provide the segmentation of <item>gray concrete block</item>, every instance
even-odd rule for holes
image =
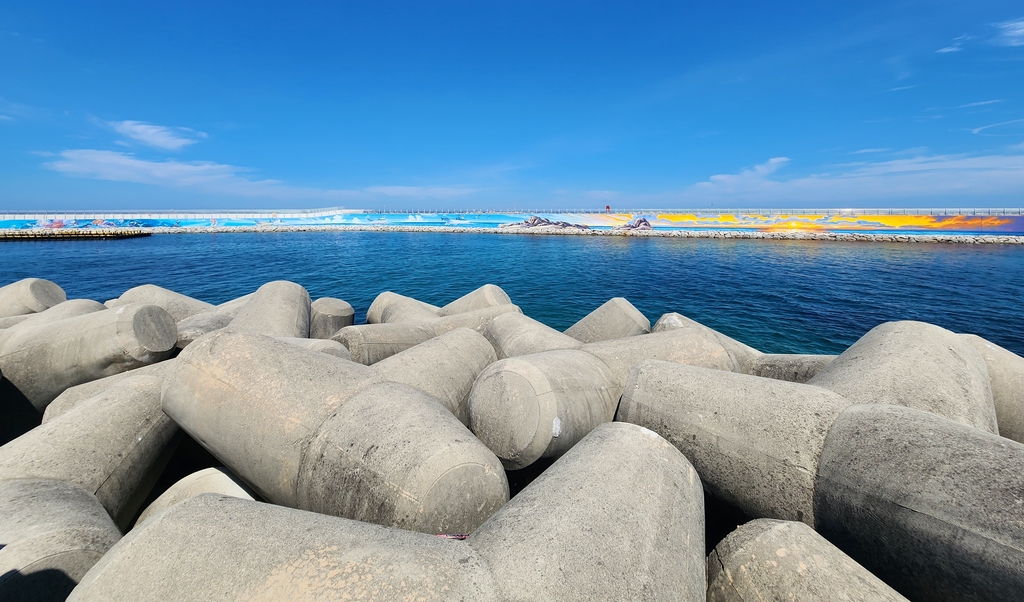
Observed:
[[[62,288],[51,281],[35,278],[28,278],[0,287],[0,318],[41,312],[67,300]]]
[[[227,315],[234,318],[238,313],[253,296],[255,292],[230,300],[216,306],[215,312]]]
[[[707,602],[755,602],[795,600],[815,600],[835,602],[906,602],[906,599],[803,523],[765,519],[758,519],[742,525],[719,543],[707,560],[708,582]]]
[[[226,329],[201,338],[183,351],[164,391],[163,408],[169,416],[265,499],[285,506],[302,507],[363,520],[406,520],[403,514],[383,514],[378,500],[389,499],[395,508],[415,500],[396,499],[413,493],[400,489],[409,477],[403,470],[439,477],[451,469],[472,486],[471,474],[488,472],[488,463],[498,466],[496,458],[438,401],[411,387],[386,383],[365,393],[359,404],[350,405],[358,394],[379,382],[379,375],[371,368],[286,344],[273,339]],[[466,486],[460,499],[449,498],[445,514],[421,514],[420,519],[443,521],[439,524],[418,523],[415,528],[434,532],[451,517],[461,517],[492,510],[508,499],[507,484],[496,495],[494,487]],[[410,365],[405,376],[413,382],[443,382],[444,361],[421,368],[426,372],[417,377]],[[356,501],[339,494],[317,495],[339,474],[346,474]],[[435,453],[455,441],[473,446],[476,462],[468,462],[466,453]],[[417,417],[420,430],[395,429],[394,424]],[[377,419],[352,421],[350,416],[365,404],[364,415],[376,413]],[[344,447],[357,440],[364,447]],[[418,500],[425,507],[431,507],[432,500]],[[373,500],[374,504],[359,504],[357,500]]]
[[[103,302],[104,307],[110,309],[119,307],[128,304],[118,298],[113,299],[109,299]]]
[[[164,309],[151,305],[132,304],[113,309],[108,309],[30,328],[20,329],[9,337],[0,350],[0,371],[42,413],[47,405],[67,388],[166,359],[173,353],[177,332],[173,319]]]
[[[214,305],[152,284],[146,284],[129,289],[118,298],[123,304],[138,303],[159,306],[166,310],[174,319],[176,323],[196,315],[213,311],[216,309]]]
[[[41,421],[44,423],[70,410],[79,404],[108,390],[124,380],[137,376],[151,376],[163,379],[167,375],[175,360],[169,359],[158,363],[145,366],[71,387],[67,389],[47,406]]]
[[[297,507],[318,512],[426,533],[470,533],[509,500],[508,484],[501,464],[448,410],[430,396],[403,384],[382,383],[369,386],[350,398],[322,424],[308,445],[297,485]]]
[[[505,291],[496,285],[486,284],[437,310],[436,315],[442,317],[486,308],[494,306],[512,304],[511,300]]]
[[[602,361],[590,354],[577,350],[556,350],[525,356],[505,359],[492,364],[479,375],[470,394],[468,404],[469,425],[474,434],[500,459],[505,468],[512,470],[524,468],[542,457],[559,457],[596,427],[613,419],[621,390],[614,375]]]
[[[311,300],[305,288],[295,283],[286,281],[275,281],[262,285],[237,313],[230,324],[233,329],[267,336],[309,338]]]
[[[615,420],[641,425],[656,431],[679,449],[694,464],[707,490],[753,517],[798,520],[814,525],[813,497],[818,463],[827,432],[832,422],[850,402],[830,391],[816,387],[659,361],[645,361],[634,366],[622,395]]]
[[[433,329],[421,323],[379,323],[349,326],[341,329],[332,336],[332,340],[336,341],[349,348],[353,361],[368,366],[427,341],[435,336]]]
[[[888,403],[931,412],[964,424],[998,434],[995,411],[985,361],[968,342],[948,330],[922,322],[901,321],[882,324],[872,329],[807,382],[832,390],[856,403]]]
[[[420,322],[437,318],[438,307],[389,291],[385,291],[377,296],[371,304],[367,311],[366,324],[375,324],[393,322]]]
[[[930,413],[894,405],[874,404],[851,406],[841,414],[830,429],[821,457],[815,500],[816,530],[839,548],[911,600],[948,601],[957,600],[1002,601],[1019,599],[1024,589],[1024,445]]]
[[[75,299],[60,303],[42,312],[17,316],[18,321],[0,332],[0,348],[2,348],[7,339],[20,329],[39,326],[78,316],[96,312],[106,309],[103,305],[95,301],[84,299]],[[6,318],[10,320],[16,318]]]
[[[1024,358],[976,335],[966,334],[961,336],[985,360],[998,426],[998,434],[1018,442],[1024,443]]]
[[[441,317],[427,323],[437,336],[458,328],[469,328],[482,334],[487,325],[495,318],[506,313],[521,313],[521,309],[517,306],[512,304],[502,304]]]
[[[486,367],[496,361],[494,350],[485,338],[473,330],[460,328],[433,338],[383,360],[372,366],[375,381],[402,383],[409,385],[435,398],[464,424],[468,424],[468,397],[476,379]]]
[[[352,355],[346,347],[337,341],[320,339],[283,337],[275,337],[277,340],[309,350],[323,353],[347,360],[352,362]]]
[[[512,312],[500,315],[491,320],[484,329],[483,334],[492,345],[497,353],[497,359],[502,359],[561,349],[577,349],[582,346],[581,342],[521,313]]]
[[[584,343],[590,343],[634,336],[650,332],[650,322],[643,314],[624,298],[617,297],[608,301],[584,317],[566,330],[565,334]]]
[[[0,599],[13,602],[22,600],[62,602],[92,566],[121,538],[121,534],[94,496],[78,487],[58,481],[23,479],[0,482],[0,570]]]
[[[205,493],[212,493],[246,500],[254,501],[254,493],[245,484],[226,468],[222,467],[211,467],[191,474],[179,480],[153,501],[139,516],[133,528],[137,528],[148,519],[165,509],[192,498]]]
[[[703,503],[699,478],[680,453],[652,433],[630,425],[604,425],[554,465],[463,542],[450,539],[208,494],[178,504],[131,532],[89,572],[70,600],[74,602],[162,601],[292,600],[296,602],[331,599],[463,601],[556,600],[567,602],[634,599],[704,601],[706,587],[703,548]]]
[[[763,354],[754,358],[750,373],[751,375],[797,383],[805,383],[833,361],[838,356],[832,355],[778,354]]]
[[[71,483],[94,495],[120,527],[127,528],[149,493],[177,443],[178,427],[161,410],[162,379],[149,376],[135,376],[125,380],[58,417],[48,421],[0,448],[0,480],[25,479],[50,479]]]
[[[177,323],[178,334],[176,344],[177,349],[184,349],[196,339],[208,333],[228,326],[233,319],[230,315],[214,311],[199,314],[186,318]]]
[[[354,325],[354,309],[348,302],[338,299],[327,297],[323,297],[312,302],[311,307],[310,333],[309,337],[315,339],[329,339],[339,330],[344,327]]]
[[[681,329],[697,333],[703,338],[710,338],[715,340],[727,350],[737,367],[730,370],[751,374],[754,362],[763,355],[761,352],[745,344],[678,313],[666,313],[661,316],[651,331],[653,333]]]

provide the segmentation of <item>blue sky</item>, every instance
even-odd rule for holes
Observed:
[[[369,3],[181,2],[170,3],[8,1],[0,4],[0,210],[348,207],[402,209],[790,207],[1024,207],[1024,4],[1016,2],[716,2],[382,2]]]

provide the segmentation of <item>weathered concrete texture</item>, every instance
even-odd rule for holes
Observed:
[[[999,435],[1024,444],[1024,358],[976,335],[960,335],[985,360],[997,421]]]
[[[624,384],[631,368],[643,359],[658,359],[725,370],[739,370],[742,364],[719,341],[712,330],[698,325],[694,328],[685,328],[584,345],[578,350],[560,350],[503,359],[493,364],[479,376],[470,395],[469,412],[471,430],[503,461],[507,469],[522,469],[542,457],[558,457],[599,424],[611,421]]]
[[[995,412],[985,362],[969,343],[954,333],[934,325],[911,321],[900,321],[881,324],[871,330],[811,379],[807,383],[832,390],[856,403],[888,403],[931,412],[964,424],[998,434]]]
[[[348,348],[351,354],[353,361],[368,366],[427,341],[435,336],[433,329],[421,323],[380,323],[344,327],[332,336],[332,340],[339,342]]]
[[[254,501],[254,494],[246,485],[227,469],[223,467],[212,467],[191,474],[178,481],[153,501],[139,516],[133,528],[137,528],[148,519],[166,508],[205,493],[212,493],[247,500]]]
[[[348,349],[339,342],[331,340],[304,338],[280,337],[275,337],[277,340],[309,350],[324,353],[350,361],[352,361],[352,356]]]
[[[354,308],[347,302],[336,298],[324,297],[312,302],[311,307],[310,333],[308,338],[317,339],[329,339],[339,330],[344,327],[354,325]]]
[[[367,311],[366,324],[375,324],[393,322],[419,322],[435,319],[437,315],[438,307],[389,291],[385,291],[377,296],[371,304]]]
[[[559,457],[597,426],[613,419],[621,389],[614,375],[602,361],[590,354],[577,350],[556,350],[532,355],[505,359],[491,365],[480,374],[470,394],[468,405],[469,422],[471,429],[481,441],[499,457],[506,468],[512,470],[524,468],[542,457]]]
[[[831,391],[816,387],[659,361],[645,361],[634,367],[622,395],[615,420],[638,424],[656,431],[679,449],[695,466],[706,488],[714,495],[738,507],[752,517],[797,520],[814,525],[813,497],[818,463],[827,432],[833,420],[851,403]]]
[[[166,310],[174,319],[176,323],[196,315],[216,310],[215,305],[151,284],[146,284],[129,289],[118,298],[125,304],[134,303],[140,303],[159,306]]]
[[[712,338],[726,349],[737,366],[729,370],[750,374],[755,361],[763,354],[759,351],[745,344],[678,313],[667,313],[661,316],[650,332],[654,333],[682,329],[697,333],[703,338]]]
[[[469,533],[509,500],[508,484],[501,464],[473,435],[433,398],[404,384],[381,383],[367,388],[352,397],[321,425],[307,449],[297,485],[297,506],[304,509],[427,533]]]
[[[235,317],[238,313],[255,294],[254,292],[231,300],[216,306],[215,311],[232,317]]]
[[[497,359],[502,359],[561,349],[576,349],[582,346],[581,342],[559,331],[520,313],[508,313],[493,318],[484,329],[483,334],[492,345],[497,353]]]
[[[7,601],[43,601],[62,602],[86,573],[122,536],[94,495],[70,484],[49,480],[20,479],[0,482],[0,543],[0,599]]]
[[[13,324],[4,330],[0,331],[0,349],[8,338],[20,329],[35,327],[50,323],[99,311],[106,309],[103,305],[95,301],[86,299],[75,299],[60,303],[42,312],[17,316],[18,323]]]
[[[262,285],[237,313],[229,325],[232,329],[275,337],[287,337],[308,338],[310,326],[310,311],[311,301],[306,289],[296,283],[285,281],[275,281]]]
[[[74,386],[66,390],[47,406],[42,418],[44,423],[70,410],[79,404],[108,390],[124,380],[138,376],[150,376],[164,379],[174,364],[174,358],[160,362]]]
[[[31,316],[36,314],[23,314],[21,315],[12,316],[0,318],[0,329],[6,329],[10,327],[20,323]]]
[[[460,328],[438,336],[381,361],[372,366],[375,381],[382,382],[393,382],[407,384],[435,398],[464,424],[468,425],[468,397],[476,379],[486,367],[496,361],[494,350],[485,338],[475,331],[465,328]]]
[[[198,314],[182,320],[177,323],[178,334],[176,344],[177,349],[183,349],[196,339],[203,335],[228,326],[233,318],[227,314],[214,311]]]
[[[839,356],[831,355],[777,354],[762,354],[754,359],[749,373],[756,376],[797,383],[806,383]]]
[[[151,305],[132,304],[113,309],[107,309],[31,328],[20,329],[9,337],[0,350],[0,371],[42,413],[47,405],[67,388],[166,359],[173,353],[177,332],[173,319],[164,309]]]
[[[583,601],[648,599],[696,602],[705,600],[705,570],[703,551],[703,510],[700,481],[683,456],[654,434],[630,425],[604,425],[553,466],[463,542],[214,495],[199,496],[168,509],[128,535],[97,564],[70,598],[72,602],[273,600],[314,601],[351,599],[492,602],[519,600]]]
[[[118,298],[113,298],[115,299],[110,299],[103,302],[104,307],[110,309],[122,306],[126,304],[126,303],[122,301]]]
[[[1020,599],[1024,586],[1024,517],[1021,494],[1024,489],[1024,445],[926,412],[898,406],[873,404],[852,406],[845,410],[830,429],[821,458],[815,498],[816,529],[819,533],[911,600],[945,601],[962,600],[1001,601]]]
[[[625,298],[617,297],[608,301],[584,317],[566,330],[565,334],[584,343],[590,343],[634,336],[650,332],[650,321]]]
[[[486,308],[494,306],[512,304],[511,300],[505,291],[496,285],[486,284],[479,288],[455,300],[436,311],[436,315],[442,317]]]
[[[51,281],[35,278],[28,278],[0,287],[0,318],[41,312],[66,300],[66,295],[62,288]]]
[[[763,519],[758,519],[742,525],[720,542],[707,560],[708,583],[707,602],[755,602],[797,600],[816,600],[834,602],[906,602],[906,599],[822,537],[804,523]]]
[[[0,480],[32,478],[59,480],[73,484],[95,495],[118,525],[125,529],[145,499],[173,451],[179,428],[161,410],[160,398],[163,380],[150,376],[135,376],[80,404],[72,410],[39,426],[0,448]]]
[[[471,530],[508,499],[507,481],[495,457],[438,401],[411,387],[387,382],[369,390],[381,377],[375,370],[355,363],[298,348],[273,339],[226,329],[198,340],[183,351],[164,392],[163,410],[264,498],[275,503],[364,520],[392,521],[405,527],[435,533],[454,525]],[[444,361],[420,368],[427,372],[415,375],[417,361],[406,367],[404,376],[412,382],[443,383]],[[454,493],[420,486],[442,478],[450,470],[466,485]],[[416,503],[422,511],[412,518],[404,510]],[[335,491],[343,476],[348,491]],[[473,374],[462,372],[463,377],[471,381]],[[460,388],[459,376],[451,378]]]
[[[391,322],[350,326],[340,330],[331,338],[342,343],[349,349],[355,362],[370,365],[442,334],[461,328],[468,328],[481,333],[495,317],[508,313],[521,313],[519,306],[504,304],[419,322],[405,321],[395,323]]]

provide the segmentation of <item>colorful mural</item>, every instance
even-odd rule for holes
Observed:
[[[348,213],[301,215],[252,214],[261,217],[239,217],[228,213],[209,217],[167,217],[121,218],[113,215],[104,217],[77,216],[73,219],[12,219],[11,215],[0,215],[0,229],[165,228],[253,228],[273,226],[424,226],[466,228],[496,228],[524,222],[533,217],[535,223],[551,222],[597,229],[710,230],[708,229],[774,231],[787,230],[928,233],[926,232],[1024,235],[1024,215],[956,215],[844,213],[840,214],[722,213],[534,213]]]

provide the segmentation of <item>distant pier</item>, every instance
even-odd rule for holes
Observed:
[[[91,240],[100,239],[115,239],[134,238],[151,236],[151,232],[143,229],[37,229],[15,230],[0,230],[0,241],[31,240],[56,240],[87,239]]]

